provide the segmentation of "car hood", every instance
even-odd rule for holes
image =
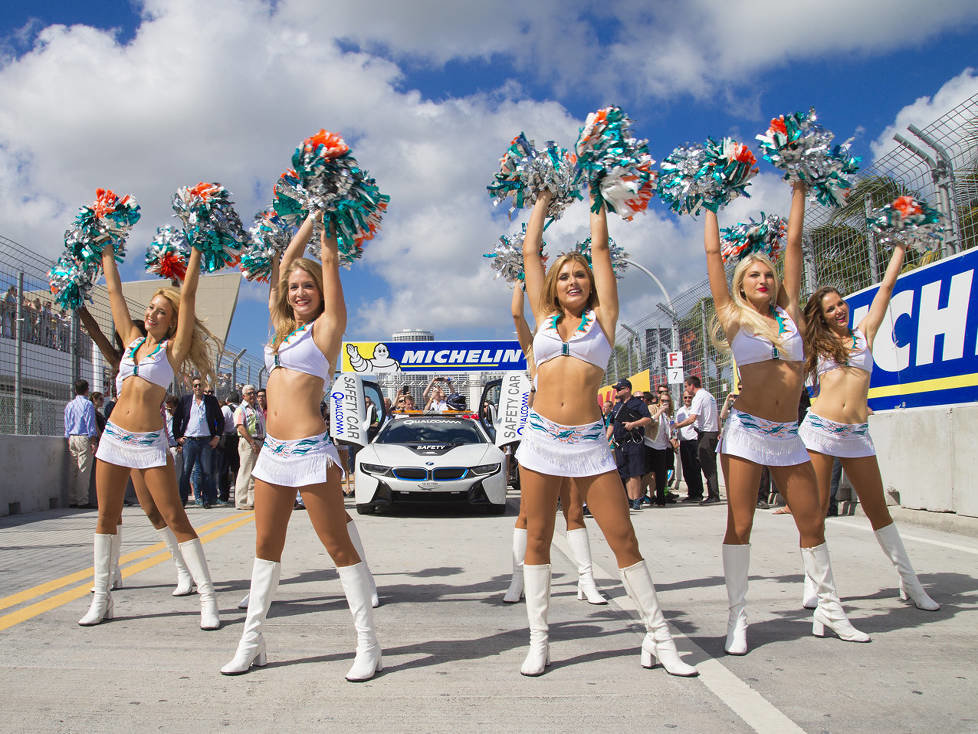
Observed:
[[[405,464],[416,465],[431,462],[438,466],[457,465],[470,466],[499,460],[497,456],[498,450],[490,444],[470,444],[457,446],[382,444],[373,443],[358,453],[358,460],[392,466]]]

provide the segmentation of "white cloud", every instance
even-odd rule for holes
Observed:
[[[978,93],[978,74],[974,68],[969,67],[943,84],[933,96],[923,96],[901,109],[897,114],[894,121],[871,143],[874,159],[878,160],[884,155],[898,145],[893,139],[894,134],[900,134],[918,144],[917,138],[907,132],[907,127],[912,124],[924,128],[936,119],[956,107],[970,97]]]

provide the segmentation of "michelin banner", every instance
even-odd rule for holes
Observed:
[[[516,340],[506,341],[400,342],[343,342],[342,371],[370,375],[401,372],[405,373],[526,371],[526,360]]]
[[[874,368],[869,391],[869,405],[874,410],[944,405],[978,401],[978,296],[975,272],[978,267],[978,248],[903,274],[898,280],[890,304],[873,345]],[[847,296],[853,326],[864,318],[877,291],[875,286]]]

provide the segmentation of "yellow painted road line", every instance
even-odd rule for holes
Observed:
[[[93,577],[93,567],[85,569],[22,591],[0,599],[0,610],[17,605],[46,594],[58,589]],[[160,542],[126,554],[120,557],[119,562],[123,564],[161,550],[165,547],[165,543]],[[198,528],[200,533],[241,518],[239,515],[231,515]]]
[[[15,625],[80,598],[89,594],[92,569],[87,570],[49,583],[57,583],[56,589],[70,582],[64,582],[65,579],[82,575],[83,584],[76,586],[61,593],[17,610],[0,617],[0,632]],[[200,536],[201,542],[205,543],[222,536],[254,521],[254,513],[249,513],[246,517],[232,516],[230,520],[226,519],[212,523],[206,527],[222,526],[205,535]],[[123,569],[123,578],[128,577],[170,559],[170,552],[164,551]],[[140,551],[126,555],[137,557],[145,554]],[[47,592],[41,592],[24,599],[35,598]],[[160,549],[165,545],[161,543],[149,547]],[[45,584],[33,588],[41,589]]]

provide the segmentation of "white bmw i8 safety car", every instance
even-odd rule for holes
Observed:
[[[392,418],[380,431],[374,440],[357,454],[355,468],[355,491],[357,511],[362,514],[373,512],[377,508],[410,503],[457,502],[500,514],[505,513],[507,484],[507,457],[491,441],[480,425],[471,417],[437,414],[411,414]]]

